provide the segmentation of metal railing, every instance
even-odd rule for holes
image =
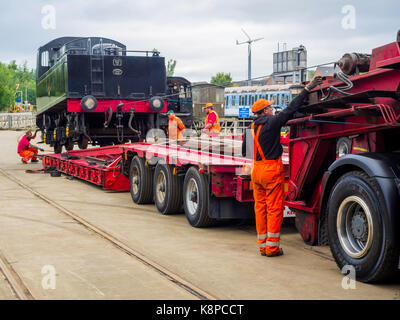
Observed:
[[[220,121],[221,131],[221,135],[238,135],[243,134],[246,129],[248,129],[253,120],[251,119],[226,118],[221,118]],[[194,120],[193,122],[192,129],[197,130],[195,131],[200,131],[201,129],[204,125],[204,120]]]
[[[21,129],[35,127],[36,125],[36,114],[31,112],[26,112],[22,113],[0,113],[0,129]]]

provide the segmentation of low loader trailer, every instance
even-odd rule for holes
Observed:
[[[374,282],[389,279],[398,273],[400,248],[400,30],[395,42],[373,49],[371,54],[352,53],[344,55],[338,62],[341,72],[326,78],[321,86],[312,90],[306,103],[289,123],[289,140],[288,153],[283,156],[285,171],[285,216],[295,217],[296,226],[304,241],[310,245],[329,245],[333,256],[340,270],[349,265],[354,268],[357,281]],[[254,217],[252,187],[250,175],[252,161],[225,151],[225,145],[216,143],[217,150],[196,146],[196,139],[182,145],[165,142],[127,144],[69,152],[65,154],[50,154],[43,157],[43,166],[90,182],[109,190],[130,190],[134,202],[139,204],[154,202],[159,212],[165,214],[184,211],[189,223],[195,227],[209,226],[222,219],[245,219]],[[231,139],[233,145],[238,141]]]
[[[48,154],[43,157],[43,166],[47,169],[54,169],[65,174],[93,183],[107,190],[122,191],[130,191],[133,201],[138,204],[154,203],[161,214],[170,214],[184,211],[190,224],[195,227],[204,227],[209,226],[222,219],[254,219],[252,187],[250,173],[252,161],[248,159],[224,154],[224,150],[219,149],[221,144],[217,144],[219,150],[205,150],[201,146],[202,141],[195,139],[190,139],[185,143],[191,147],[171,143],[135,143],[80,150],[74,150],[61,154]],[[295,217],[291,211],[285,210],[285,217]],[[195,148],[196,141],[200,141],[200,145]]]

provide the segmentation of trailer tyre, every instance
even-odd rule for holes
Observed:
[[[184,209],[186,217],[190,224],[194,227],[206,227],[215,223],[215,219],[210,218],[208,214],[209,202],[209,191],[208,178],[204,174],[200,174],[198,168],[192,166],[187,172],[185,176],[183,190],[183,197]]]
[[[145,165],[145,161],[141,158],[136,155],[132,160],[130,168],[130,191],[133,201],[138,204],[142,204],[151,203],[153,199],[153,190],[152,171],[150,167]]]
[[[364,173],[359,171],[354,171],[346,174],[339,179],[333,188],[329,198],[328,207],[328,234],[331,251],[340,270],[347,265],[354,266],[356,279],[363,282],[373,282],[387,279],[395,274],[398,260],[398,252],[389,241],[391,236],[389,227],[384,214],[386,210],[383,197],[379,187],[375,180]]]
[[[167,214],[179,212],[182,207],[183,198],[182,195],[182,179],[176,174],[174,174],[174,169],[172,166],[165,164],[157,164],[154,174],[153,185],[153,189],[154,199],[156,206],[158,210],[161,214]]]

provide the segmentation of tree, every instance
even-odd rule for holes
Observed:
[[[19,84],[19,90],[23,92],[24,98],[25,100],[25,87],[28,95],[28,100],[32,105],[36,104],[36,91],[35,74],[34,70],[28,70],[26,61],[22,66],[18,66],[15,61],[11,61],[8,65],[0,62],[0,110],[4,109],[8,107],[14,103],[15,99],[16,89],[16,85]]]
[[[176,66],[176,60],[170,59],[169,61],[168,59],[167,66],[167,77],[172,77],[174,75],[174,71]]]
[[[232,78],[230,73],[219,72],[214,76],[212,77],[210,83],[223,86],[228,87],[232,86]]]

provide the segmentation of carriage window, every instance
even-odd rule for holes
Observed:
[[[44,67],[48,67],[49,65],[49,52],[47,51],[43,51],[41,54],[41,66]]]

